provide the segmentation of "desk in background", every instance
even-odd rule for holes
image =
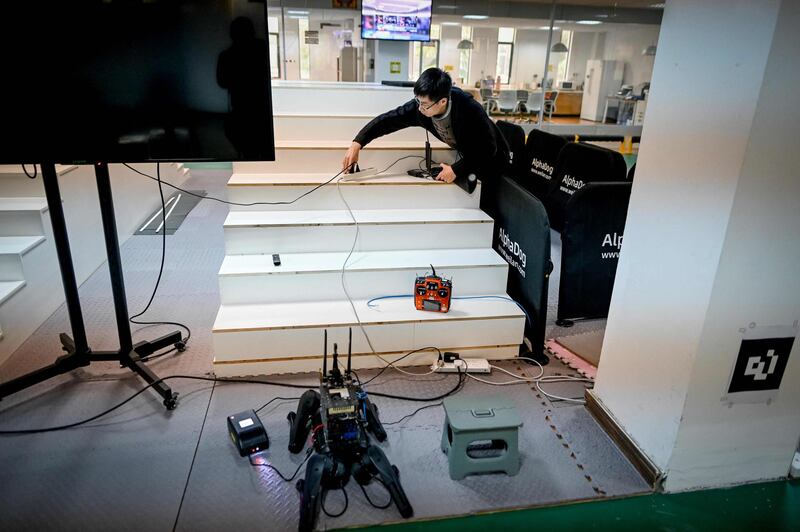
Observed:
[[[552,116],[579,116],[581,111],[583,92],[581,91],[569,91],[559,90],[556,102],[556,109]]]
[[[558,95],[556,102],[556,109],[552,116],[579,116],[581,112],[583,91],[557,91]],[[465,87],[461,86],[462,90],[471,94],[480,104],[483,100],[480,95],[480,90],[472,87]],[[528,89],[528,92],[541,92],[541,88],[537,89]],[[499,99],[499,92],[495,92],[494,97]]]

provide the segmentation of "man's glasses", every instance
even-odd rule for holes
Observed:
[[[417,98],[415,97],[414,99],[419,108],[425,111],[426,111],[430,109],[438,103],[438,101],[432,103],[428,105],[424,105],[424,103]]]

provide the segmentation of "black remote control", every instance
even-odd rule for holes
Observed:
[[[280,266],[281,264],[281,262],[279,254],[273,254],[272,257],[274,266]]]

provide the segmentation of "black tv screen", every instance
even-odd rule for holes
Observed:
[[[11,2],[3,6],[3,29],[0,33],[0,69],[4,76],[0,88],[0,164],[49,162],[67,164],[110,162],[274,160],[274,147],[266,3],[249,0],[65,0],[57,2]]]

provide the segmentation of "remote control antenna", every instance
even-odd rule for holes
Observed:
[[[436,277],[436,273],[435,269],[431,263],[432,275],[432,276]]]
[[[325,329],[324,332],[324,341],[323,362],[323,377],[324,379],[327,375],[327,329]]]
[[[349,340],[348,347],[347,370],[347,376],[349,377],[351,373],[351,368],[352,346],[352,328],[349,328]]]

